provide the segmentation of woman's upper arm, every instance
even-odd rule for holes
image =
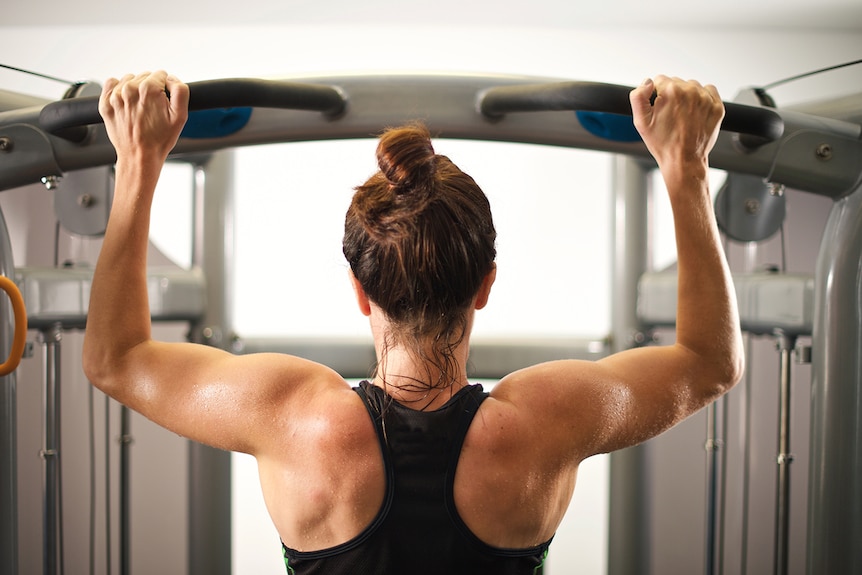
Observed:
[[[162,426],[182,436],[220,449],[253,453],[265,448],[266,442],[293,419],[291,412],[308,401],[310,395],[334,384],[347,385],[336,373],[322,365],[292,356],[277,354],[234,355],[219,349],[191,343],[167,343],[149,340],[140,344],[129,351],[110,374],[92,382],[112,397]]]
[[[533,424],[544,428],[540,436],[560,447],[578,461],[595,454],[608,452],[638,444],[661,433],[711,402],[732,386],[730,381],[695,353],[680,345],[638,348],[621,352],[595,362],[567,360],[544,363],[515,372],[503,380],[493,392],[532,412]]]

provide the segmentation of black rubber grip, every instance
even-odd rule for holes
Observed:
[[[339,115],[346,107],[346,101],[341,92],[330,86],[271,80],[234,78],[189,83],[189,111],[239,107],[261,107],[315,111],[331,116]],[[86,126],[103,122],[98,109],[99,97],[84,97],[57,101],[45,105],[39,116],[40,126],[49,133],[75,141],[81,141],[86,135]]]
[[[509,113],[564,110],[608,113],[631,116],[632,112],[629,97],[633,87],[612,84],[589,82],[562,82],[558,83],[503,86],[489,89],[482,94],[479,103],[481,113],[490,118],[499,118]],[[722,130],[753,136],[764,143],[778,140],[784,132],[784,122],[780,115],[771,109],[725,102],[725,116],[721,126]]]

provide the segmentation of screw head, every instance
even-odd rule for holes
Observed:
[[[755,199],[748,199],[745,203],[745,212],[751,215],[756,215],[760,210],[761,205],[759,201]]]
[[[14,143],[10,138],[6,137],[0,137],[0,152],[8,153],[12,151],[14,147]]]
[[[833,152],[831,145],[824,143],[818,146],[815,151],[815,154],[818,159],[826,161],[832,158]]]

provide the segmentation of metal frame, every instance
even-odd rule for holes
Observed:
[[[14,371],[8,375],[0,378],[0,573],[18,574],[18,527],[17,450],[17,375]],[[10,304],[4,298],[0,303],[0,355],[8,358],[14,331],[14,321]],[[10,278],[14,276],[14,260],[7,226],[2,211],[0,211],[0,274]]]
[[[862,571],[862,480],[862,401],[858,398],[862,390],[862,293],[857,282],[862,248],[862,193],[858,192],[862,167],[862,127],[859,123],[775,108],[765,116],[743,107],[757,118],[765,117],[770,130],[751,134],[723,131],[710,158],[712,167],[757,176],[788,187],[832,198],[835,202],[822,245],[815,277],[814,346],[814,388],[808,546],[809,574]],[[356,76],[305,79],[265,87],[276,95],[255,110],[245,128],[231,135],[207,140],[182,138],[173,155],[193,161],[217,150],[260,143],[370,137],[386,126],[422,118],[439,137],[535,143],[607,151],[650,163],[644,145],[597,137],[580,124],[572,110],[593,111],[594,95],[582,99],[583,90],[593,90],[597,85],[512,76],[424,75]],[[69,125],[46,129],[40,119],[45,105],[0,112],[0,191],[79,169],[110,164],[116,159],[102,127],[97,125],[68,132]],[[199,206],[203,243],[195,244],[204,256],[197,260],[205,272],[208,306],[193,339],[232,347],[229,289],[231,234],[220,235],[230,221],[231,189],[211,202],[209,184],[203,208]],[[212,561],[212,550],[229,548],[229,525],[225,540],[225,474],[229,493],[229,467],[222,454],[191,449],[192,475],[206,474],[208,485],[216,478],[219,485],[206,494],[192,493],[192,572],[224,573],[231,562]],[[632,530],[615,534],[619,526],[612,508],[611,557],[627,557],[625,564],[611,566],[611,574],[633,573],[645,563],[644,508],[637,510]],[[640,227],[625,225],[614,277],[615,302],[631,306],[633,281],[644,271],[641,255],[631,255],[633,238],[641,237]],[[637,485],[630,478],[642,473],[649,461],[641,447],[612,458],[612,500],[637,504]],[[613,349],[628,346],[628,336],[638,331],[638,321],[629,306],[614,319]],[[282,107],[279,89],[289,97],[297,86],[325,94],[327,105],[300,103],[293,97]],[[14,453],[0,474],[0,498],[14,500]],[[619,96],[626,87],[597,87],[616,103],[602,112],[629,114]],[[15,535],[5,508],[0,533],[4,550]],[[14,438],[14,419],[2,412],[4,426]],[[4,384],[1,397],[14,402],[14,388]],[[244,350],[254,350],[259,343],[247,339]],[[92,115],[93,102],[77,102]],[[616,204],[636,201],[637,191]],[[334,93],[341,99],[341,107],[331,105]],[[238,100],[236,106],[256,105]]]

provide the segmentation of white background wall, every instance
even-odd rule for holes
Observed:
[[[528,26],[488,25],[474,9],[474,19],[459,19],[457,11],[451,13],[458,25],[420,24],[426,4],[392,23],[376,25],[370,17],[357,24],[327,24],[324,18],[313,24],[199,24],[187,14],[170,25],[133,25],[136,16],[130,15],[124,24],[89,26],[83,24],[15,27],[0,25],[3,47],[1,62],[73,80],[90,79],[102,82],[104,77],[147,69],[165,68],[188,81],[238,76],[281,77],[336,72],[358,72],[387,70],[497,72],[635,84],[646,76],[661,72],[715,83],[728,101],[742,87],[767,83],[787,76],[859,57],[862,52],[862,34],[855,30],[795,29],[771,28],[756,22],[729,28],[698,28],[626,25],[560,26],[551,13],[544,20],[532,10]],[[549,573],[566,573],[576,566],[581,574],[603,573],[603,560],[591,536],[605,531],[602,519],[605,469],[598,464],[595,477],[600,478],[591,492],[588,471],[582,475],[586,522],[573,533],[559,536],[551,556],[566,557],[565,563],[549,566]],[[843,72],[774,91],[778,104],[857,91],[860,86],[858,68],[853,77]],[[237,534],[260,545],[267,551],[236,551],[239,563],[268,552],[268,569],[277,574],[284,569],[277,559],[277,542],[242,523]],[[58,85],[0,71],[0,87],[57,98],[63,90]],[[597,219],[587,236],[606,237],[607,219]],[[561,262],[570,262],[572,246],[567,244],[551,257]],[[263,568],[236,565],[236,573],[264,573]],[[352,186],[367,175],[368,167],[347,177]],[[598,517],[600,524],[591,529],[589,517]],[[237,497],[234,509],[247,508]],[[588,253],[595,247],[589,243],[580,247]],[[237,466],[239,475],[249,472],[247,467]],[[507,10],[496,3],[487,10]],[[240,491],[255,498],[252,488]],[[411,10],[400,4],[392,10]],[[122,10],[112,4],[103,10]]]

